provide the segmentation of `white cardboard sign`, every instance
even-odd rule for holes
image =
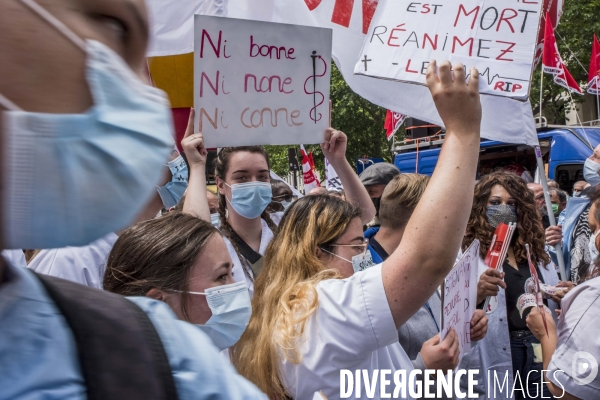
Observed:
[[[451,0],[427,3],[410,0],[380,0],[354,71],[357,74],[424,85],[427,67],[431,59],[444,60],[464,64],[468,69],[474,65],[480,73],[480,93],[525,100],[528,96],[534,56],[541,13],[542,0]]]
[[[478,240],[475,240],[455,265],[444,281],[442,289],[442,326],[440,336],[441,340],[443,340],[451,328],[455,329],[459,339],[460,359],[471,349],[470,330],[470,321],[476,309],[478,276],[477,275],[480,245]]]
[[[194,107],[196,111],[195,129],[203,133],[207,147],[217,147],[268,144],[322,143],[324,131],[329,126],[329,99],[332,35],[331,29],[207,16],[194,15]]]

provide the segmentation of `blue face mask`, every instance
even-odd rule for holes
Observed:
[[[598,173],[600,170],[600,164],[597,163],[588,158],[585,162],[583,172],[584,178],[590,185],[594,186],[600,184],[600,177]]]
[[[205,295],[212,314],[209,320],[204,324],[196,324],[196,326],[206,333],[221,351],[232,346],[237,342],[247,327],[252,311],[250,296],[245,282],[237,282],[237,283],[220,286],[207,289],[203,292],[186,292],[195,295]]]
[[[1,95],[0,103],[9,110],[2,115],[5,141],[3,225],[6,248],[42,249],[85,245],[106,234],[123,228],[132,222],[138,214],[140,208],[149,201],[161,176],[161,169],[173,149],[172,118],[168,100],[163,92],[142,82],[119,55],[99,41],[81,39],[57,19],[38,10],[39,6],[32,8],[41,18],[51,24],[86,54],[86,79],[93,98],[93,105],[87,112],[80,114],[52,114],[24,111]],[[20,0],[24,3],[38,5],[31,0]]]
[[[211,220],[211,224],[216,227],[218,228],[220,225],[220,217],[219,213],[213,213],[215,214],[210,214]]]
[[[164,206],[167,210],[177,205],[183,196],[188,184],[188,170],[186,162],[181,155],[167,164],[172,174],[172,180],[165,185],[157,188],[157,190],[160,196]]]
[[[272,200],[272,193],[271,184],[267,182],[249,182],[240,184],[226,185],[231,188],[232,194],[232,199],[228,201],[236,212],[243,217],[249,219],[253,219],[257,218],[261,215]]]

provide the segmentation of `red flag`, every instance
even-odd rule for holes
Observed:
[[[303,145],[300,145],[302,158],[302,163],[303,177],[305,193],[307,193],[311,190],[317,187],[321,186],[319,181],[317,178],[314,166],[314,161],[311,165],[311,157],[307,153]]]
[[[563,12],[563,0],[544,0],[542,8],[542,16],[540,26],[545,26],[547,20],[549,20],[552,25],[555,29],[559,25],[560,18]],[[541,28],[538,33],[537,44],[535,50],[534,67],[537,67],[542,57],[544,41],[544,32]],[[550,18],[547,19],[548,14]]]
[[[587,92],[594,95],[600,95],[600,43],[597,38],[595,34],[594,35],[592,49],[592,53],[590,61],[589,71],[588,76],[588,81]]]
[[[389,141],[406,119],[405,115],[388,110],[387,109],[386,117],[384,125],[384,129],[386,130],[386,137]]]
[[[544,41],[544,47],[542,59],[543,67],[543,72],[553,74],[555,83],[568,89],[578,94],[583,94],[577,83],[571,75],[564,64],[558,50],[553,28],[548,15],[546,15],[546,19]]]

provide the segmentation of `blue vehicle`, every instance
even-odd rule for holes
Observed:
[[[600,127],[550,126],[538,129],[538,138],[543,156],[547,177],[556,180],[562,189],[570,193],[574,182],[583,179],[583,164],[600,142]],[[480,147],[480,154],[477,178],[496,169],[503,168],[513,169],[518,167],[529,172],[531,176],[535,176],[536,164],[534,149],[530,146],[519,144],[510,144],[497,141],[482,139]],[[444,138],[444,134],[433,138],[425,138],[395,143],[395,149],[394,164],[403,172],[417,172],[423,174],[431,175],[436,165]]]

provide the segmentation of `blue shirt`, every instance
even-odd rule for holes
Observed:
[[[383,262],[384,261],[381,255],[372,247],[371,243],[368,244],[368,249],[371,254],[373,261],[374,265],[379,264]],[[374,227],[370,228],[364,232],[364,237],[368,239],[371,239],[379,231],[380,227]]]
[[[0,285],[0,400],[69,399],[86,400],[86,387],[79,364],[75,341],[65,319],[31,272],[21,268],[9,266],[5,272],[8,281]],[[140,297],[130,299],[146,312],[156,329],[163,343],[170,365],[180,399],[268,399],[255,386],[236,373],[232,366],[221,356],[208,337],[196,327],[178,319],[166,304],[152,299]]]

